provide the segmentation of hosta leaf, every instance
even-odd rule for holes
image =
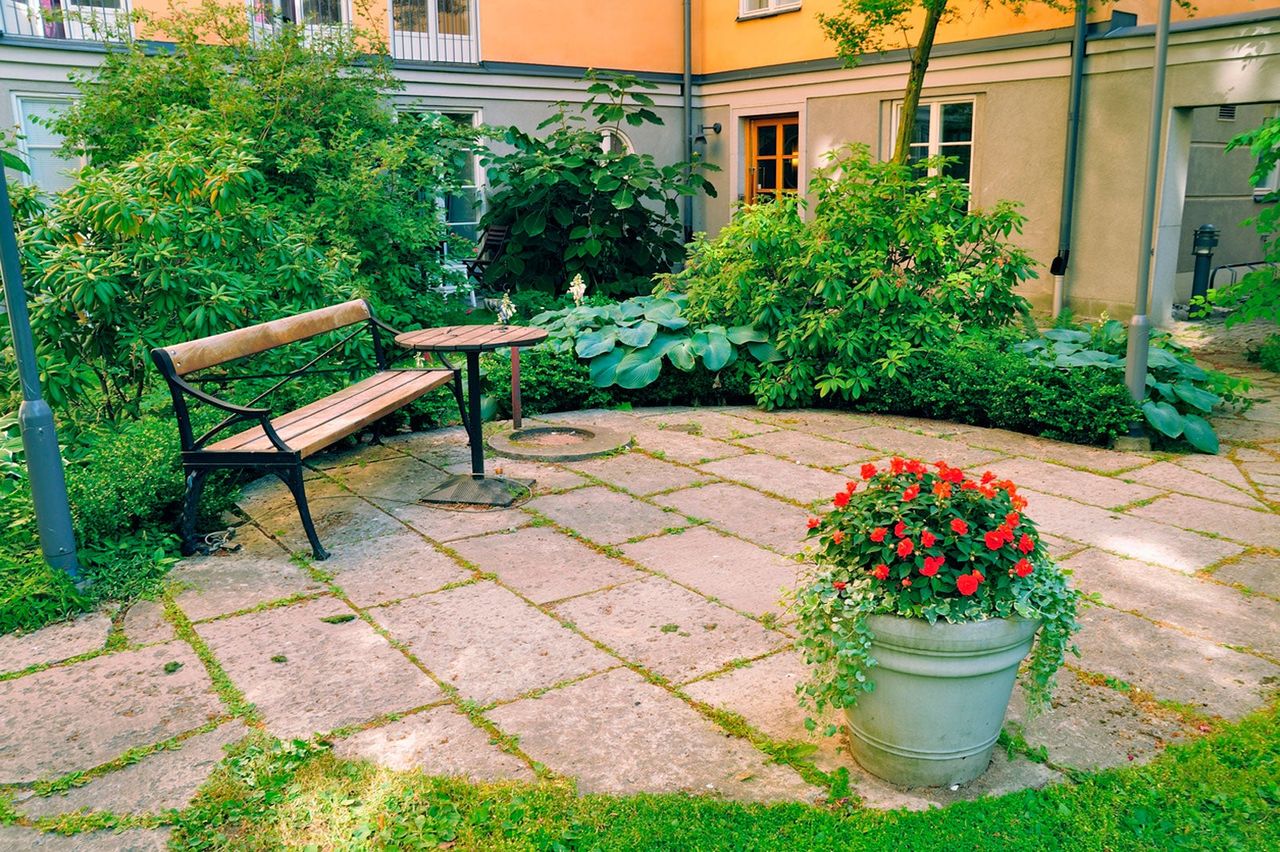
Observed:
[[[610,328],[585,333],[579,336],[575,348],[578,357],[585,360],[590,359],[609,352],[614,349],[616,341],[616,329]]]
[[[1219,440],[1213,428],[1205,419],[1193,414],[1188,414],[1183,416],[1184,424],[1183,437],[1197,449],[1205,453],[1216,454],[1219,450]]]
[[[1070,329],[1049,329],[1043,333],[1043,337],[1049,340],[1056,341],[1069,341],[1079,343],[1087,343],[1090,337],[1087,332]]]
[[[1173,385],[1173,392],[1180,398],[1201,411],[1210,412],[1222,401],[1220,397],[1208,391],[1197,387],[1189,382],[1181,381]]]
[[[697,363],[689,338],[679,341],[668,350],[667,356],[675,367],[683,371],[692,371]]]
[[[615,384],[617,368],[626,350],[615,348],[610,351],[591,360],[589,368],[589,376],[593,384],[599,387],[607,387]]]
[[[726,366],[731,360],[734,354],[733,348],[726,334],[722,332],[716,333],[703,330],[694,334],[691,340],[695,352],[700,355],[706,368],[715,372]]]
[[[645,310],[644,315],[647,319],[654,321],[665,328],[673,330],[683,328],[688,325],[688,320],[681,316],[678,306],[670,301],[665,300],[656,302]]]
[[[748,350],[752,356],[762,363],[768,363],[781,360],[782,357],[773,344],[769,342],[760,342],[758,343],[751,343],[747,345]]]
[[[619,386],[628,389],[636,389],[644,387],[652,383],[660,375],[662,360],[662,356],[653,357],[648,349],[639,349],[630,352],[622,358],[617,367],[615,380]]]
[[[1182,415],[1171,405],[1165,402],[1153,402],[1149,400],[1142,404],[1142,410],[1148,422],[1160,432],[1171,438],[1177,438],[1183,434],[1185,427],[1185,421]]]
[[[644,321],[638,325],[630,327],[623,326],[617,329],[616,336],[618,343],[635,348],[646,347],[652,342],[658,330],[658,325],[651,321]]]
[[[738,345],[766,342],[768,338],[764,332],[756,330],[753,326],[738,326],[728,329],[727,334],[728,338],[733,344]]]

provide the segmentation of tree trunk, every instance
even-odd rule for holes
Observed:
[[[946,9],[948,0],[930,0],[925,4],[926,14],[918,43],[912,52],[910,70],[901,110],[892,161],[903,166],[908,162],[915,115],[919,102],[926,72],[939,23]]]

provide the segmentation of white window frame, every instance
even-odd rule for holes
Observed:
[[[30,169],[32,165],[31,154],[33,148],[39,151],[56,151],[61,145],[61,141],[56,145],[32,145],[28,126],[25,120],[24,102],[44,101],[64,104],[68,107],[75,103],[76,97],[71,94],[32,92],[13,92],[11,96],[12,109],[19,135],[17,142],[17,152]],[[81,168],[88,163],[84,155],[67,161],[67,169]],[[24,184],[36,186],[45,192],[44,187],[39,187],[35,180],[34,169],[20,176]]]
[[[305,25],[308,30],[321,30],[338,26],[351,26],[353,19],[353,7],[352,0],[340,0],[340,24],[320,23],[310,24],[305,21],[303,15],[304,0],[254,0],[245,0],[249,13],[255,24],[259,26],[268,26],[275,20],[264,20],[263,17],[280,13],[287,7],[294,14],[294,25]]]
[[[978,113],[978,99],[972,95],[920,99],[919,106],[930,107],[930,129],[929,140],[926,144],[926,157],[935,157],[940,155],[943,144],[941,137],[942,131],[941,113],[943,105],[965,103],[972,104],[972,113],[970,139],[966,142],[946,142],[947,146],[968,145],[971,151],[969,180],[965,182],[972,192],[976,169],[976,156]],[[890,147],[896,142],[902,111],[903,101],[897,100],[890,103]],[[936,175],[938,170],[932,167],[928,170],[930,175]],[[917,147],[922,143],[915,143],[910,147]]]
[[[628,135],[620,129],[612,126],[609,126],[600,128],[601,150],[607,152],[608,150],[608,142],[610,138],[618,139],[626,153],[631,154],[636,154],[636,149],[634,143]]]
[[[765,0],[765,5],[761,8],[748,8],[748,0],[739,0],[738,20],[743,20],[776,15],[787,12],[797,11],[801,8],[802,0]]]
[[[460,224],[474,224],[479,233],[479,223],[487,209],[487,195],[485,191],[487,184],[486,173],[480,162],[480,154],[475,152],[472,156],[473,173],[475,177],[475,184],[468,187],[475,191],[477,198],[477,217],[474,222],[450,223],[447,217],[447,206],[443,198],[438,199],[446,226]],[[436,105],[414,104],[411,106],[403,107],[398,111],[406,113],[434,113],[445,117],[471,115],[473,128],[483,125],[482,109],[477,107],[461,107],[449,105]]]

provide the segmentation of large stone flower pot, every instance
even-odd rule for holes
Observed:
[[[875,637],[870,654],[879,664],[869,672],[876,689],[860,695],[856,705],[845,710],[853,754],[863,769],[902,786],[940,786],[972,781],[986,770],[1007,709],[1019,665],[1030,651],[1038,622],[1017,618],[959,624],[877,615],[866,620]]]

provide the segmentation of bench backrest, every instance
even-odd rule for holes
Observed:
[[[509,228],[505,226],[491,226],[485,229],[477,255],[477,259],[486,262],[495,262],[503,253],[509,238]]]
[[[295,315],[163,348],[169,357],[178,376],[184,376],[193,372],[252,355],[371,319],[371,312],[366,300],[354,300],[348,302]]]

